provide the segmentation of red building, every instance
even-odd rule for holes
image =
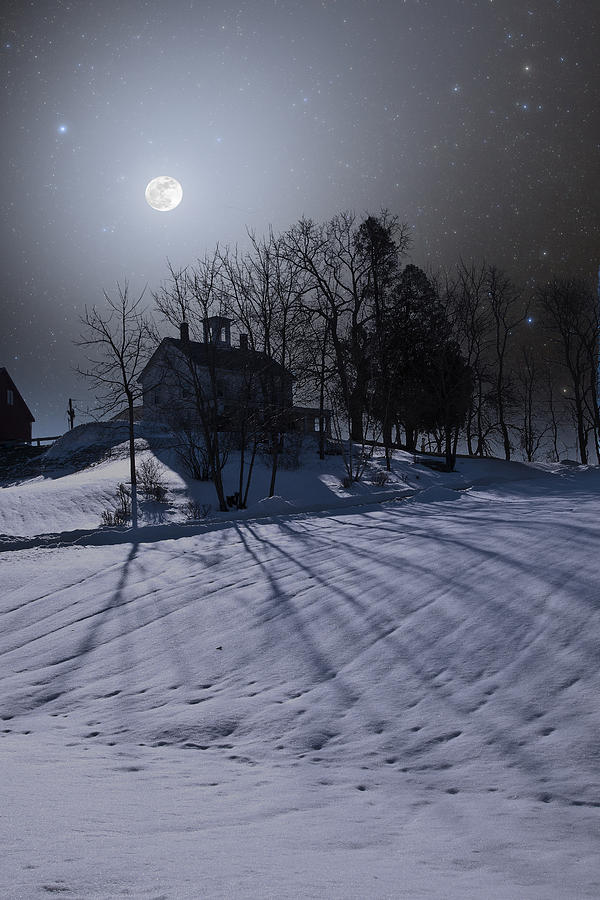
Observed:
[[[31,425],[35,420],[29,409],[4,366],[0,368],[0,442],[7,441],[31,441]]]

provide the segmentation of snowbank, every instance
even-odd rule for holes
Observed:
[[[48,464],[70,460],[74,455],[91,449],[100,448],[105,452],[128,439],[128,427],[122,422],[98,422],[84,424],[77,426],[60,437],[47,451],[44,455],[44,462]]]

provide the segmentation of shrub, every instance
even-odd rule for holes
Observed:
[[[374,476],[372,480],[373,484],[381,487],[388,483],[389,479],[389,473],[382,471],[378,471]]]
[[[116,496],[116,505],[115,517],[124,522],[128,521],[131,517],[131,491],[124,483],[120,483],[117,489]]]
[[[201,481],[210,481],[210,469],[208,455],[202,439],[193,429],[181,429],[178,433],[178,444],[176,448],[176,452],[186,473],[193,479]]]
[[[184,508],[184,511],[187,519],[191,521],[196,521],[204,519],[207,517],[212,507],[211,504],[203,503],[202,504],[194,500],[189,500]]]
[[[131,520],[131,491],[121,482],[117,489],[115,500],[115,508],[111,510],[105,510],[102,514],[100,523],[104,526],[118,526],[125,525]]]
[[[161,503],[165,502],[167,494],[167,487],[164,477],[164,468],[153,458],[147,458],[142,461],[136,471],[136,475],[139,488],[146,498],[154,500]]]

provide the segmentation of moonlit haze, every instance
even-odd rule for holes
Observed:
[[[0,366],[6,366],[36,417],[34,436],[64,432],[68,397],[74,398],[80,421],[91,402],[87,386],[72,373],[81,353],[73,344],[85,305],[102,304],[102,292],[128,279],[132,292],[154,291],[165,276],[167,257],[176,266],[188,265],[217,243],[244,244],[248,230],[284,229],[303,215],[321,221],[344,209],[377,213],[383,206],[411,226],[413,262],[436,269],[464,258],[489,259],[524,281],[568,270],[589,276],[597,267],[599,212],[597,178],[600,147],[597,11],[589,0],[256,0],[252,2],[55,2],[8,2],[3,17],[3,256],[0,316]],[[160,216],[145,200],[146,185],[163,172],[183,186],[184,202]]]

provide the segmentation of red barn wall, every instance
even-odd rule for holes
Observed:
[[[27,406],[6,370],[0,370],[0,441],[26,441],[31,440],[31,427],[34,420]],[[12,390],[12,404],[8,401]]]

